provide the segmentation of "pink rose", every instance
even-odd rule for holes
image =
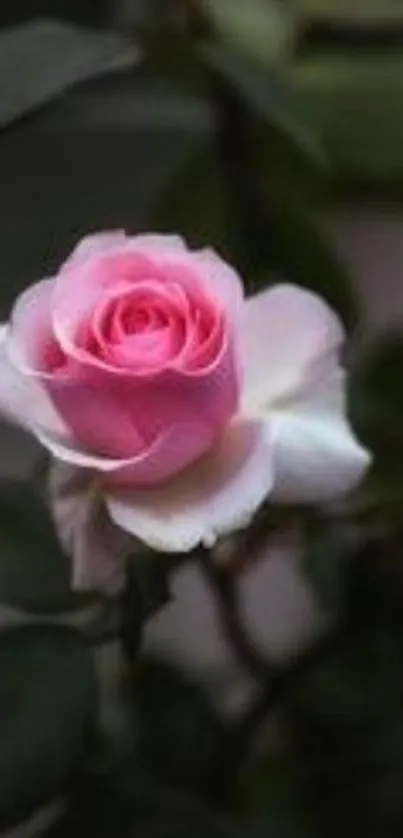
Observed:
[[[89,483],[98,482],[111,517],[121,528],[161,550],[189,550],[199,543],[212,544],[219,536],[246,525],[264,499],[324,501],[347,491],[360,477],[368,462],[368,455],[354,439],[344,415],[344,374],[338,361],[344,334],[337,318],[317,296],[291,286],[277,286],[245,301],[241,282],[235,271],[210,250],[191,252],[178,237],[151,235],[127,237],[122,231],[89,236],[82,241],[54,278],[42,281],[21,295],[13,312],[10,327],[3,330],[3,373],[0,400],[4,412],[31,429],[54,456],[57,473],[54,510],[62,538],[66,536],[57,506],[59,496],[77,482],[76,469],[86,469]],[[69,548],[76,553],[75,529],[69,511]]]
[[[144,236],[130,239],[119,233],[84,240],[64,265],[55,280],[45,280],[22,295],[13,313],[10,352],[17,366],[40,381],[65,424],[70,444],[79,446],[79,457],[57,446],[38,422],[42,440],[60,459],[81,464],[81,451],[98,459],[87,464],[107,473],[109,482],[139,486],[161,483],[209,450],[237,409],[240,391],[240,376],[236,344],[238,319],[242,303],[242,288],[237,275],[211,252],[189,253],[175,239]]]

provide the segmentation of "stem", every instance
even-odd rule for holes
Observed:
[[[244,629],[239,611],[238,591],[236,581],[225,568],[218,567],[212,552],[204,548],[200,548],[197,552],[197,559],[202,572],[215,596],[219,611],[222,627],[226,638],[235,654],[238,661],[245,670],[256,680],[260,683],[265,683],[270,675],[271,669],[265,660],[260,655]]]
[[[248,275],[253,268],[257,268],[267,260],[267,220],[261,197],[261,193],[257,180],[255,157],[256,151],[250,117],[235,93],[215,72],[211,70],[210,79],[210,94],[216,117],[217,133],[217,149],[225,182],[228,218],[230,227],[234,232],[234,243],[238,251],[239,268]]]
[[[311,672],[321,661],[334,653],[341,645],[351,640],[352,621],[347,619],[338,624],[321,637],[309,648],[295,657],[294,661],[287,666],[278,670],[268,677],[260,694],[251,704],[234,728],[228,758],[229,765],[234,767],[235,774],[242,764],[258,734],[259,730],[273,712],[287,701],[303,677]]]

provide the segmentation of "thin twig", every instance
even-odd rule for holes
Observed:
[[[261,656],[248,636],[242,624],[238,599],[237,580],[223,568],[219,567],[211,551],[200,547],[196,553],[198,562],[203,574],[215,596],[221,620],[222,627],[227,640],[235,654],[238,661],[249,674],[260,683],[265,683],[271,670],[268,664]]]
[[[331,655],[347,641],[351,641],[351,632],[354,627],[351,620],[347,619],[336,625],[323,635],[310,647],[304,651],[299,653],[292,662],[268,676],[265,686],[257,697],[252,702],[233,729],[230,751],[230,762],[236,771],[238,766],[242,764],[250,749],[256,741],[260,729],[266,722],[272,713],[285,704],[301,681],[306,676],[324,659]]]

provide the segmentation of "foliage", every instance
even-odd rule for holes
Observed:
[[[2,603],[40,615],[53,614],[89,605],[90,597],[74,593],[70,586],[70,561],[63,552],[57,538],[45,500],[37,490],[32,486],[17,481],[13,483],[7,482],[0,487],[0,598]]]
[[[350,367],[349,416],[358,436],[376,456],[367,482],[346,501],[321,511],[310,508],[288,508],[284,514],[303,539],[301,570],[325,616],[323,635],[285,664],[263,659],[246,632],[238,599],[238,580],[233,567],[208,567],[209,555],[203,556],[212,588],[239,666],[255,679],[255,694],[236,719],[223,719],[204,690],[179,668],[143,654],[144,629],[148,619],[171,601],[171,580],[180,559],[135,552],[127,561],[125,589],[112,599],[83,597],[70,590],[70,565],[57,539],[42,494],[20,483],[0,487],[0,601],[28,623],[0,633],[0,830],[18,824],[38,807],[64,794],[64,814],[48,833],[48,838],[135,838],[205,838],[309,838],[356,833],[358,822],[368,837],[403,835],[403,574],[401,556],[403,541],[403,345],[400,333],[353,346],[346,360]],[[153,14],[143,22],[146,59],[137,76],[139,88],[158,91],[185,111],[191,100],[204,127],[189,138],[189,154],[153,202],[143,226],[185,234],[191,244],[213,246],[240,269],[249,290],[269,285],[278,275],[321,294],[339,312],[349,330],[358,323],[357,305],[350,277],[331,245],[322,215],[330,200],[332,174],[329,163],[286,66],[285,54],[293,31],[293,14],[285,20],[279,6],[254,0],[248,12],[249,30],[242,25],[246,8],[226,0],[202,0],[170,6],[171,14]],[[124,729],[117,744],[104,736],[98,712],[99,697],[90,645],[116,640],[123,657],[119,700]],[[83,633],[55,625],[55,618],[94,604],[98,622]],[[285,519],[264,509],[265,536],[283,527]],[[246,541],[240,570],[254,552]],[[267,55],[263,44],[270,31]]]
[[[67,628],[38,626],[9,629],[0,636],[0,714],[1,736],[0,763],[0,828],[4,829],[22,820],[43,804],[68,787],[73,774],[81,764],[87,748],[93,728],[96,703],[95,681],[92,662],[88,651],[77,633]]]

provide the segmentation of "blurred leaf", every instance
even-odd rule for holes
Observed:
[[[174,569],[176,562],[175,554],[156,553],[151,550],[143,549],[141,553],[133,554],[129,560],[129,580],[132,586],[133,603],[137,603],[136,609],[141,615],[144,622],[162,607],[169,603],[171,598],[169,586],[169,574]]]
[[[117,4],[117,9],[114,13],[121,27],[137,27],[142,32],[159,28],[165,24],[166,25],[170,19],[170,5],[162,0],[121,0]]]
[[[38,19],[15,26],[0,29],[0,76],[2,80],[0,103],[0,128],[5,126],[50,101],[78,83],[95,78],[106,73],[131,67],[139,58],[137,47],[114,33],[94,31],[56,20]]]
[[[349,409],[350,419],[358,436],[365,446],[382,460],[397,465],[403,454],[403,427],[402,423],[403,407],[403,337],[398,334],[386,334],[372,341],[368,347],[364,347],[353,363],[349,383]]]
[[[231,228],[225,191],[225,178],[212,147],[200,146],[173,179],[152,212],[152,222],[156,228],[167,232],[175,229],[186,238],[190,245],[198,247],[209,246],[214,248],[225,258],[232,262],[237,262],[236,256],[239,244],[235,240],[234,232]]]
[[[321,719],[329,719],[342,726],[355,725],[358,718],[363,722],[374,718],[397,699],[403,686],[403,670],[402,663],[403,639],[396,626],[376,625],[374,620],[374,626],[365,626],[350,635],[342,645],[319,664],[314,671],[303,680],[298,697],[300,705],[315,713]]]
[[[317,136],[312,128],[302,101],[302,97],[293,86],[292,81],[283,73],[272,67],[266,67],[246,54],[223,45],[203,44],[201,55],[209,69],[235,92],[249,113],[261,119],[267,124],[282,132],[285,138],[293,142],[308,159],[312,159],[320,168],[326,168],[326,161],[323,150]]]
[[[378,24],[389,21],[395,23],[403,19],[403,10],[399,0],[292,0],[294,6],[311,19],[318,20],[338,21],[347,25],[351,23],[370,24]]]
[[[58,825],[46,833],[46,838],[127,838],[210,838],[242,838],[243,833],[238,825],[228,816],[217,812],[199,799],[192,796],[179,794],[173,790],[137,776],[130,765],[124,764],[111,775],[101,778],[81,789],[69,812]]]
[[[35,614],[51,614],[83,607],[91,601],[89,597],[73,593],[70,587],[71,568],[69,559],[63,554],[52,523],[49,512],[39,495],[27,483],[7,483],[0,486],[0,602],[24,609]]]
[[[284,742],[281,750],[277,745],[270,748],[272,752],[262,757],[248,768],[240,792],[242,803],[242,812],[247,824],[247,833],[260,838],[271,836],[275,838],[319,838],[314,829],[307,799],[303,799],[303,789],[298,765],[287,746]]]
[[[307,117],[320,135],[327,155],[338,176],[347,181],[365,182],[390,189],[394,193],[401,195],[403,175],[403,121],[400,105],[403,93],[403,57],[400,49],[377,48],[372,50],[340,49],[310,53],[295,62],[292,72],[294,84],[304,98]]]
[[[95,679],[91,658],[78,633],[62,627],[25,627],[4,631],[0,637],[0,828],[4,829],[28,816],[33,810],[59,794],[70,780],[84,754],[94,722],[96,703]]]
[[[275,189],[267,200],[267,227],[270,240],[272,259],[271,266],[289,281],[313,291],[325,299],[340,315],[347,327],[351,327],[357,320],[356,300],[349,274],[339,258],[323,223],[310,209],[297,202],[293,204],[285,194],[284,198]]]
[[[189,93],[200,101],[206,101],[206,85],[205,70],[198,51],[192,39],[184,37],[174,31],[157,30],[149,34],[146,44],[147,49],[144,59],[137,71],[137,79],[148,92],[150,84],[158,90],[174,93],[178,96]]]
[[[162,554],[145,550],[141,550],[129,557],[126,564],[127,570],[126,586],[122,596],[121,607],[121,639],[128,657],[132,661],[136,660],[141,641],[142,629],[146,620],[170,601],[170,595],[168,577],[169,571],[172,564],[172,556],[168,557]]]
[[[351,584],[351,563],[362,541],[362,535],[357,525],[346,522],[333,522],[320,518],[307,520],[304,529],[304,546],[302,558],[302,569],[307,579],[312,585],[322,605],[328,609],[343,609]]]
[[[355,300],[349,278],[322,229],[309,207],[314,200],[309,191],[309,179],[302,183],[306,173],[298,171],[298,163],[281,145],[283,150],[270,158],[270,148],[265,146],[260,165],[256,158],[256,171],[265,214],[265,226],[261,232],[265,242],[262,251],[249,252],[247,260],[243,256],[239,226],[234,219],[235,208],[229,206],[224,174],[211,148],[202,148],[187,163],[182,172],[175,177],[151,215],[150,221],[158,229],[166,231],[179,230],[193,246],[211,246],[241,271],[247,290],[253,291],[278,279],[278,275],[314,291],[322,296],[337,310],[348,326],[356,319]],[[293,196],[290,173],[282,175],[280,170],[286,170],[287,160],[295,174]],[[300,208],[296,199],[299,190]],[[242,269],[246,260],[248,268]]]
[[[232,46],[246,51],[256,58],[266,61],[282,62],[290,57],[295,33],[295,15],[290,6],[276,0],[201,0],[201,6],[220,36]]]
[[[219,750],[223,746],[225,728],[201,687],[191,682],[175,668],[164,663],[151,660],[141,660],[132,675],[132,699],[137,731],[137,756],[147,775],[170,786],[202,793],[211,785],[212,773]]]
[[[229,116],[229,124],[216,126],[216,145],[211,140],[200,144],[173,179],[150,216],[149,224],[167,232],[175,229],[183,233],[192,245],[213,247],[226,259],[238,268],[249,291],[253,291],[281,277],[314,291],[326,299],[341,315],[347,326],[353,325],[357,316],[355,298],[349,276],[334,250],[321,220],[326,191],[325,182],[310,158],[301,153],[300,147],[276,125],[267,125],[261,118],[242,109]],[[216,120],[227,119],[221,112],[225,103],[216,102]]]
[[[294,723],[297,739],[302,770],[307,781],[306,791],[315,803],[323,833],[330,836],[344,834],[353,838],[356,834],[357,822],[366,836],[400,835],[403,825],[403,805],[401,792],[403,780],[403,647],[402,626],[395,623],[388,626],[378,621],[349,637],[338,653],[328,657],[305,681],[296,700]]]

